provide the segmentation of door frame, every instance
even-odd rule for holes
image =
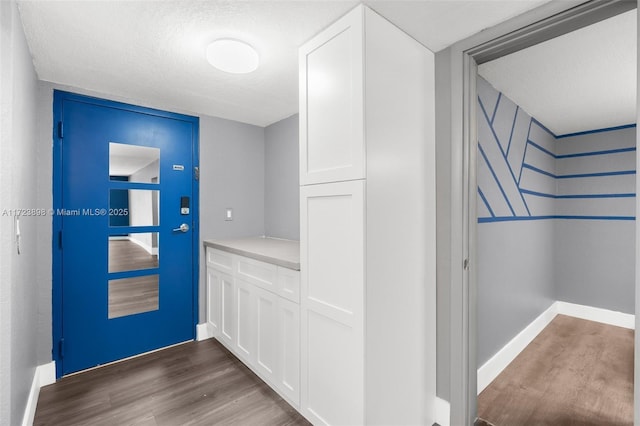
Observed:
[[[477,225],[476,202],[477,174],[476,82],[478,65],[638,7],[640,0],[574,0],[548,3],[457,43],[439,54],[441,61],[436,67],[446,85],[437,95],[437,104],[449,106],[436,121],[443,126],[436,130],[440,143],[450,143],[451,168],[450,173],[450,207],[451,233],[447,243],[450,255],[447,267],[450,277],[449,287],[450,367],[449,384],[450,424],[473,424],[477,416],[477,332],[475,319],[477,315]],[[640,341],[636,338],[635,345],[634,411],[636,423],[640,420]],[[636,306],[640,306],[640,264],[636,254]],[[640,227],[636,226],[636,253],[640,253]],[[636,187],[640,188],[640,174],[636,174]],[[636,196],[636,211],[640,211],[640,201]],[[640,329],[640,319],[636,315],[636,329]],[[638,134],[636,142],[638,147],[640,139]],[[640,168],[640,157],[636,166]],[[640,102],[640,83],[638,89]]]
[[[56,378],[60,378],[62,374],[62,345],[63,333],[62,314],[63,310],[62,271],[62,216],[55,214],[57,210],[62,208],[63,179],[62,170],[62,148],[64,132],[63,119],[63,100],[70,100],[105,107],[183,121],[190,122],[193,130],[191,144],[193,170],[191,207],[192,211],[192,292],[193,296],[192,309],[193,337],[196,338],[196,329],[199,319],[199,212],[199,118],[191,116],[120,102],[54,89],[53,94],[53,111],[52,134],[53,143],[52,234],[52,358],[56,366]]]

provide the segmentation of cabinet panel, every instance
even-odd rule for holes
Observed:
[[[363,424],[364,348],[364,181],[359,180],[301,187],[301,309],[301,409],[314,423],[339,424]]]
[[[207,271],[207,312],[207,316],[206,320],[209,325],[213,337],[217,337],[220,332],[220,324],[222,307],[221,294],[221,288],[223,279],[222,277],[222,273],[208,266]]]
[[[278,294],[298,304],[300,300],[300,272],[286,268],[278,267],[277,290]]]
[[[255,291],[252,285],[236,278],[236,305],[235,320],[237,325],[236,346],[238,356],[250,363],[254,361],[255,335]]]
[[[241,256],[237,256],[237,275],[245,281],[256,285],[273,292],[276,292],[277,271],[277,267],[276,265],[263,262],[253,259]]]
[[[227,344],[229,348],[235,347],[236,340],[235,323],[235,287],[233,278],[231,276],[224,274],[220,274],[220,278],[221,302],[222,302],[220,319],[221,323],[220,335],[223,343]]]
[[[265,290],[255,288],[256,296],[255,302],[257,335],[256,333],[256,367],[265,378],[272,382],[276,382],[277,372],[278,331],[277,312],[277,308],[278,296]]]
[[[226,272],[232,272],[233,268],[233,254],[219,250],[214,249],[208,246],[206,249],[207,264],[214,267],[219,270]]]
[[[306,353],[305,358],[308,364],[306,385],[302,392],[306,402],[302,409],[313,418],[311,422],[329,424],[364,424],[364,385],[363,340],[359,335],[359,331],[323,315],[309,310],[303,318],[303,327],[306,327],[307,342],[303,349]]]
[[[301,239],[302,302],[305,307],[319,311],[346,324],[355,325],[355,321],[362,321],[364,290],[364,181],[352,181],[302,187],[301,192],[302,233]]]
[[[300,306],[288,300],[280,299],[278,305],[278,354],[279,358],[278,368],[277,385],[280,391],[285,395],[297,406],[300,399]]]
[[[312,41],[301,48],[300,53],[301,74],[300,79],[300,126],[301,144],[300,149],[301,185],[357,179],[364,178],[363,95],[363,18],[361,10],[355,10],[346,17],[326,30]]]

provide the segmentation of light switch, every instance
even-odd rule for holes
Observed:
[[[233,219],[233,209],[231,208],[226,208],[225,216],[225,220],[228,221],[232,221]]]

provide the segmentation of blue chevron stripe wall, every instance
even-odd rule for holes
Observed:
[[[478,78],[478,219],[479,223],[502,221],[551,219],[570,219],[635,220],[635,124],[568,135],[557,136],[483,79]]]

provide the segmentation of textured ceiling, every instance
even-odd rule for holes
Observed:
[[[637,24],[636,9],[617,16],[479,66],[479,73],[496,88],[558,135],[636,123]]]
[[[68,1],[18,0],[19,8],[37,73],[40,79],[128,99],[156,107],[216,116],[264,126],[296,113],[298,109],[297,47],[361,1],[218,1]],[[541,4],[547,0],[373,0],[364,2],[434,51]],[[245,75],[229,75],[213,68],[205,61],[204,50],[208,42],[220,37],[241,39],[256,47],[261,57],[261,67],[253,73]]]

